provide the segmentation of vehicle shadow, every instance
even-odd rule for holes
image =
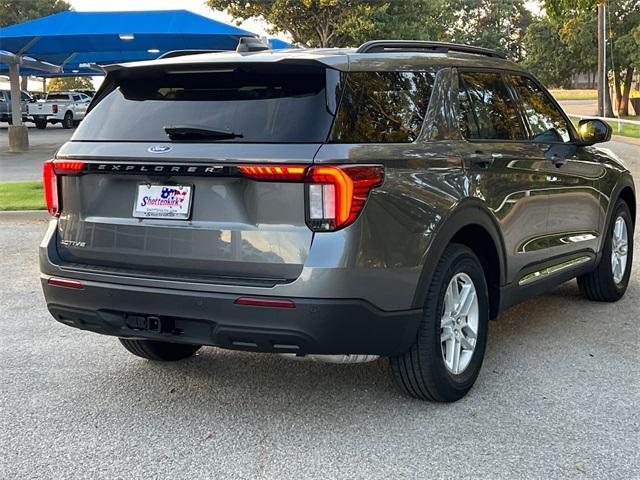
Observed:
[[[345,417],[353,421],[399,408],[414,410],[422,414],[439,415],[451,408],[474,412],[489,402],[497,402],[505,393],[505,386],[521,395],[545,395],[544,391],[534,393],[532,385],[545,383],[549,396],[560,390],[567,379],[557,368],[557,354],[573,342],[574,350],[588,359],[591,338],[598,335],[594,329],[606,334],[611,305],[588,302],[581,297],[574,280],[549,293],[532,299],[505,312],[497,321],[491,322],[488,347],[483,368],[477,383],[468,396],[452,406],[421,402],[405,396],[393,384],[386,359],[363,364],[349,365],[324,364],[311,361],[298,361],[276,355],[231,351],[205,346],[194,358],[174,363],[149,362],[116,350],[109,362],[116,361],[118,365],[104,372],[109,377],[96,381],[109,391],[96,391],[96,395],[109,395],[111,403],[129,405],[136,409],[136,414],[155,415],[159,409],[171,408],[183,415],[205,415],[212,410],[224,409],[227,415],[238,415],[254,421],[283,417],[295,423],[322,416],[337,424]],[[623,310],[636,308],[630,299],[637,295],[637,286],[632,284],[626,298],[618,304]],[[573,364],[580,367],[580,357]],[[132,393],[138,401],[132,404]],[[586,332],[581,345],[581,332]]]

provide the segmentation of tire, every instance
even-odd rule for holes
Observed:
[[[125,348],[131,353],[139,357],[155,361],[176,361],[188,358],[198,351],[202,347],[198,345],[165,342],[149,340],[138,340],[119,338],[119,340]]]
[[[628,205],[622,199],[618,199],[615,205],[613,213],[608,227],[600,261],[594,270],[577,278],[579,288],[582,294],[589,300],[603,302],[614,302],[623,297],[628,287],[633,261],[634,245],[633,241],[634,229],[632,218]],[[614,275],[612,260],[614,241],[614,235],[618,219],[624,223],[627,238],[626,251],[626,260],[623,275],[617,274],[622,277],[617,281]]]
[[[47,121],[45,120],[34,120],[35,125],[37,129],[46,129],[47,125]]]
[[[457,244],[450,244],[445,250],[438,263],[430,285],[425,303],[423,316],[414,344],[409,351],[389,359],[393,378],[401,390],[413,397],[424,400],[443,402],[451,402],[459,400],[471,389],[480,371],[485,351],[489,313],[489,305],[488,290],[483,269],[476,255],[468,247]],[[442,340],[445,334],[452,333],[452,328],[456,328],[456,322],[451,323],[454,327],[442,326],[445,312],[453,302],[445,300],[450,284],[460,285],[453,278],[470,280],[475,288],[477,304],[466,318],[471,319],[471,314],[475,312],[477,321],[475,345],[470,355],[466,352],[467,364],[456,373],[446,365],[442,345],[450,346]],[[460,330],[455,338],[459,339],[463,334]],[[450,341],[455,337],[448,335]]]
[[[69,111],[65,113],[64,118],[62,122],[62,127],[65,129],[70,129],[74,127],[73,114]]]
[[[74,120],[73,123],[73,128],[77,128],[79,126],[80,122],[80,120]]]

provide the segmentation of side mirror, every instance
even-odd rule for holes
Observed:
[[[612,127],[607,123],[598,119],[585,119],[579,121],[578,130],[583,145],[593,145],[593,144],[606,142],[610,140],[612,135]]]

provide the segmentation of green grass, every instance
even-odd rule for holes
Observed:
[[[577,89],[573,90],[557,89],[553,89],[549,91],[558,101],[567,100],[597,100],[597,90]]]
[[[617,125],[615,122],[611,124],[613,129],[613,134],[618,135],[635,138],[640,138],[640,126],[636,125],[620,124],[622,130],[618,131]]]
[[[10,183],[0,183],[0,211],[33,210],[42,210],[46,208],[42,186],[42,182],[14,182]]]

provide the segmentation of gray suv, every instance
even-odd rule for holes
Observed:
[[[611,129],[599,120],[583,121],[577,130],[543,86],[522,68],[489,50],[445,43],[409,41],[371,41],[356,49],[301,49],[197,54],[111,67],[80,128],[44,167],[45,198],[53,218],[40,248],[41,279],[49,311],[60,323],[118,338],[128,351],[145,359],[170,361],[189,357],[203,345],[351,362],[388,357],[393,377],[405,392],[420,399],[454,401],[465,395],[477,378],[484,356],[489,321],[514,304],[577,277],[580,289],[589,300],[614,302],[624,295],[631,274],[636,207],[634,184],[628,169],[611,153],[591,146],[610,139]]]

